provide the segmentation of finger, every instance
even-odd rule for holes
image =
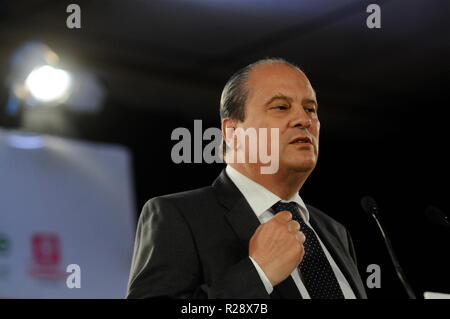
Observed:
[[[288,211],[281,211],[274,216],[279,220],[286,222],[290,222],[288,221],[292,220],[292,214]]]
[[[301,232],[299,231],[295,236],[297,240],[301,242],[302,244],[304,243],[306,239],[305,235]]]
[[[294,233],[299,231],[300,229],[300,225],[297,221],[293,220],[291,220],[288,224],[288,230],[289,232],[293,232]]]

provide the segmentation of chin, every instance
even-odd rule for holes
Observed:
[[[314,160],[307,160],[305,161],[293,163],[285,163],[286,167],[290,167],[293,171],[300,172],[308,172],[312,171],[315,167],[316,165],[316,161]]]

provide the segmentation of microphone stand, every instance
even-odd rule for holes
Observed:
[[[409,299],[417,299],[416,295],[414,294],[413,290],[407,280],[402,269],[394,252],[393,248],[389,239],[386,235],[380,220],[378,218],[376,213],[377,211],[375,208],[375,212],[371,213],[372,217],[374,218],[383,237],[388,251],[392,262],[396,271],[398,277],[406,291],[408,295]]]

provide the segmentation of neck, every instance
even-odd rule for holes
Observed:
[[[287,200],[291,199],[296,193],[298,193],[311,172],[312,171],[295,171],[279,168],[276,174],[261,174],[259,165],[248,165],[241,163],[230,163],[229,165],[247,177],[261,185],[282,199]]]

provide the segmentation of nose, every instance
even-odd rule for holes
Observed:
[[[298,112],[296,112],[290,124],[291,127],[306,128],[310,128],[312,124],[312,123],[311,119],[303,108]]]

